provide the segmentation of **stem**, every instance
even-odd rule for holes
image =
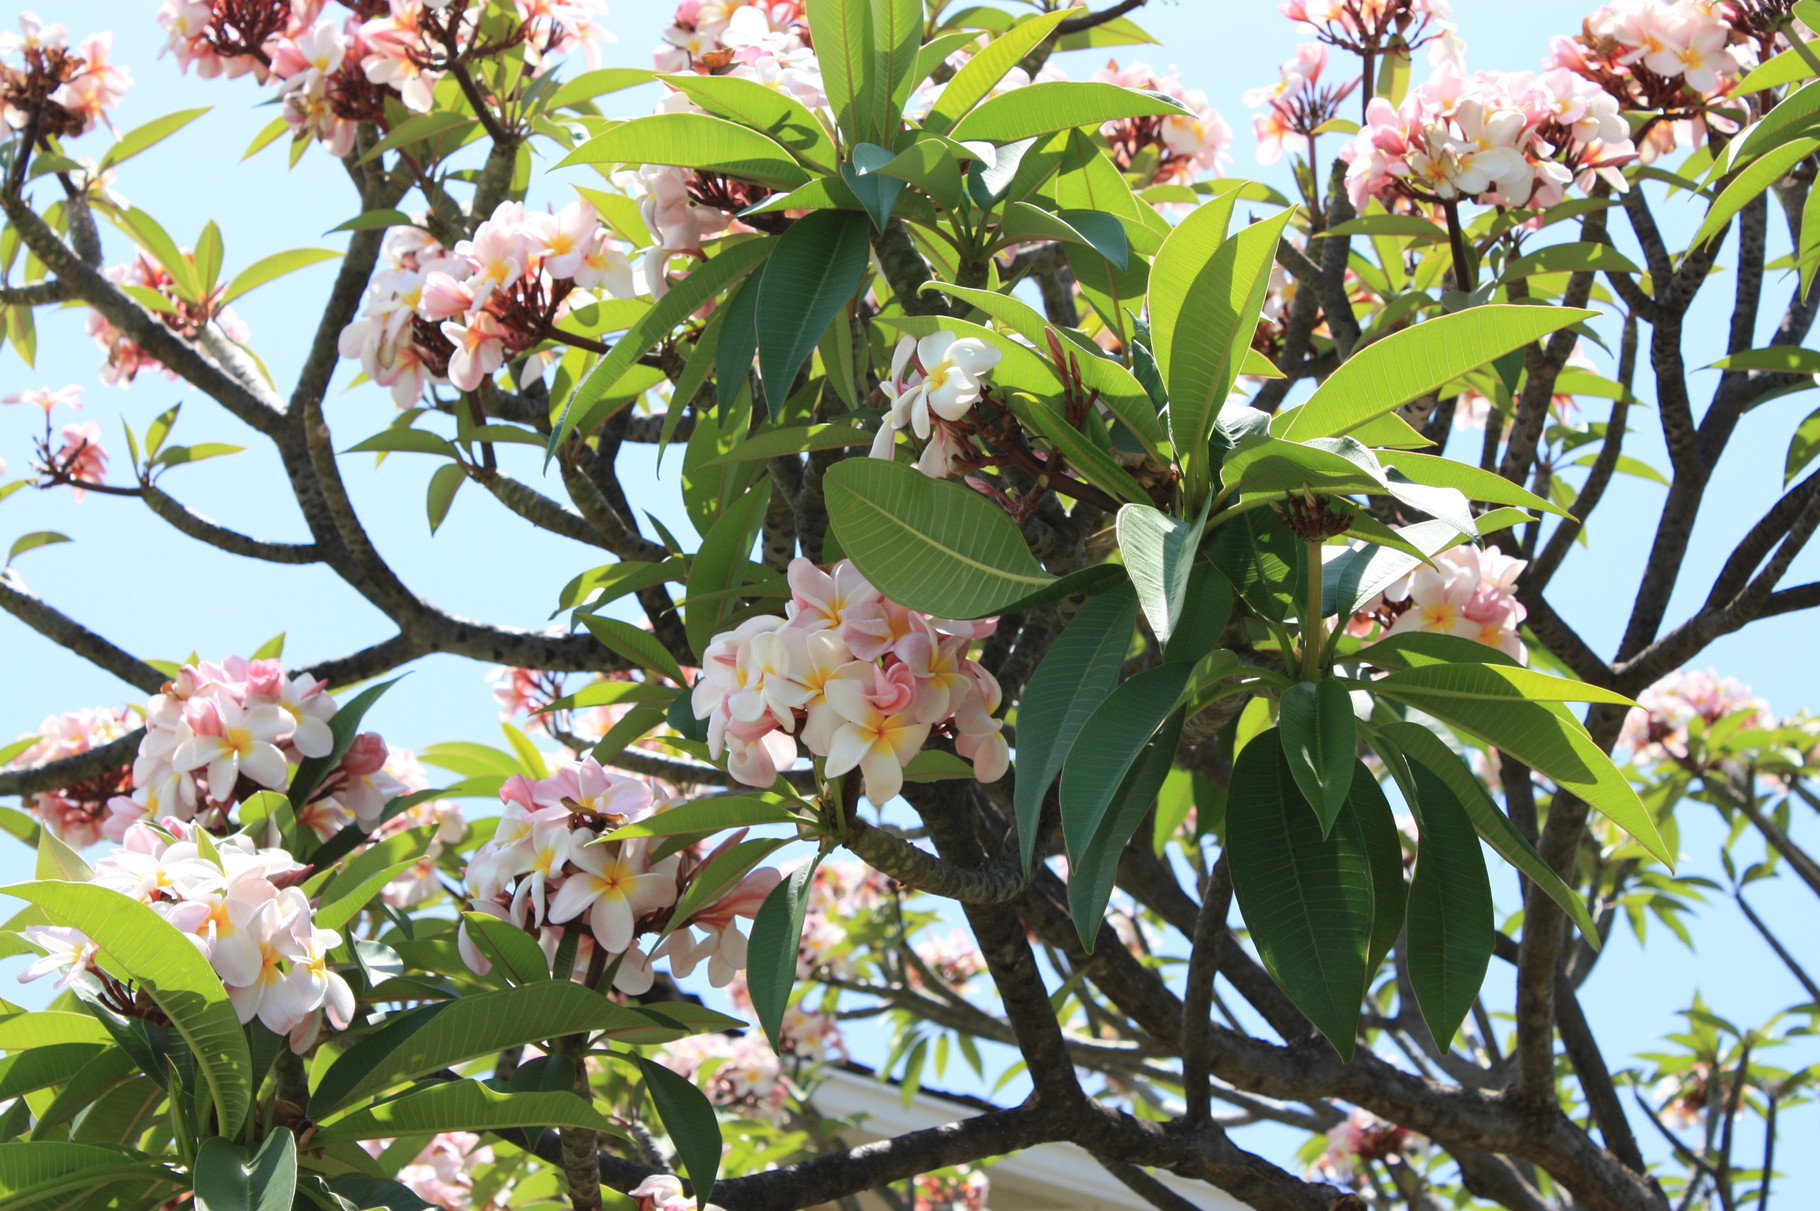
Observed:
[[[1363,67],[1360,92],[1361,98],[1361,124],[1367,123],[1369,106],[1374,96],[1376,51],[1368,50],[1363,53]]]
[[[1318,679],[1322,653],[1326,638],[1322,613],[1323,594],[1321,553],[1323,544],[1317,540],[1307,540],[1305,544],[1308,570],[1307,577],[1308,591],[1302,624],[1302,674],[1305,681],[1314,681]]]
[[[1820,59],[1802,38],[1793,29],[1794,20],[1792,18],[1781,27],[1781,32],[1787,39],[1797,54],[1811,70],[1820,76]]]
[[[563,1170],[571,1204],[575,1211],[600,1211],[602,1204],[598,1157],[599,1133],[592,1129],[564,1126],[560,1131]],[[560,1053],[568,1056],[575,1066],[574,1092],[592,1107],[593,1095],[586,1065],[588,1038],[584,1034],[565,1037],[559,1044]]]
[[[1469,295],[1476,286],[1476,282],[1458,214],[1458,200],[1446,200],[1441,203],[1446,217],[1452,252],[1456,288]]]

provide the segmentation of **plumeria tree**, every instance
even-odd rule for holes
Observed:
[[[1717,515],[1735,547],[1692,611],[1671,618],[1691,531],[1745,412],[1812,385],[1820,5],[1806,0],[1617,0],[1556,37],[1536,72],[1471,72],[1443,0],[1290,0],[1281,77],[1247,95],[1265,157],[1293,167],[1288,194],[1229,174],[1230,127],[1182,78],[1129,60],[1144,2],[953,7],[944,0],[684,0],[647,69],[598,67],[605,12],[591,0],[163,0],[170,65],[276,114],[250,151],[339,159],[346,244],[233,265],[214,222],[144,212],[119,195],[198,110],[115,133],[107,117],[132,81],[103,32],[80,42],[29,15],[3,48],[5,336],[29,362],[38,321],[80,309],[113,385],[159,375],[187,384],[191,430],[216,406],[272,444],[296,517],[207,519],[172,494],[169,472],[236,448],[170,442],[179,412],[73,422],[80,386],[13,394],[45,427],[2,497],[28,488],[135,499],[188,540],[273,565],[322,565],[390,624],[354,653],[221,652],[168,618],[172,664],[128,652],[4,571],[0,607],[137,691],[124,709],[76,705],[0,752],[0,826],[37,852],[0,941],[50,1006],[0,1016],[0,1207],[20,1208],[726,1207],[984,1207],[992,1158],[1050,1142],[1076,1143],[1155,1207],[1189,1206],[1165,1172],[1256,1207],[1763,1208],[1778,1194],[1778,1121],[1806,1101],[1819,992],[1787,927],[1750,904],[1765,879],[1820,890],[1811,837],[1820,727],[1697,665],[1713,640],[1820,601],[1790,570],[1820,521],[1820,412],[1793,427],[1783,486]],[[340,468],[363,453],[431,460],[430,530],[463,487],[576,548],[553,631],[461,618],[424,599],[378,554]],[[1610,1053],[1579,997],[1612,940],[1733,900],[1803,996],[1739,1024],[1691,1003],[1685,1029],[1642,1058]],[[493,664],[507,746],[456,739],[411,754],[366,726],[401,667],[437,653]],[[1600,652],[1550,595],[1563,571],[1605,577],[1592,516],[1621,473],[1668,487],[1618,646]],[[856,1061],[913,1094],[939,1075],[987,1094],[967,1118],[871,1143],[815,1103],[826,1074]],[[232,303],[289,272],[333,257],[333,286],[278,342],[303,349],[294,382],[276,382]],[[655,446],[693,535],[650,516],[627,445]],[[1678,871],[1684,823],[1718,815],[1724,883]],[[374,384],[361,431],[330,433],[322,402],[333,382]],[[1082,48],[1128,56],[1075,80],[1052,57]],[[1691,309],[1723,291],[1732,319],[1706,342]],[[1717,358],[1717,387],[1696,403],[1689,368]],[[12,563],[59,539],[41,531],[12,542]],[[1669,476],[1637,457],[1658,426]]]

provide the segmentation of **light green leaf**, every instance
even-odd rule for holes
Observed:
[[[1095,709],[1080,733],[1092,737],[1091,744],[1076,744],[1068,754],[1062,771],[1059,799],[1065,845],[1071,862],[1078,862],[1086,853],[1117,792],[1148,742],[1176,708],[1188,684],[1194,666],[1178,660],[1148,669],[1123,682]]]
[[[990,93],[1010,70],[1047,37],[1068,14],[1064,9],[1055,12],[1031,16],[999,34],[960,68],[948,82],[923,122],[924,129],[945,133]]]
[[[685,630],[691,647],[700,659],[724,621],[740,606],[736,595],[714,596],[743,585],[753,547],[771,497],[771,484],[767,478],[742,496],[716,520],[705,535],[700,549],[692,561],[686,587]],[[674,679],[682,685],[680,671]]]
[[[1764,348],[1744,351],[1720,359],[1712,364],[1713,368],[1747,371],[1754,370],[1801,374],[1820,374],[1820,351],[1797,346],[1776,345]]]
[[[180,130],[210,110],[210,106],[177,111],[153,119],[130,130],[104,153],[97,167],[97,175],[149,149]]]
[[[1608,244],[1583,242],[1552,245],[1513,259],[1507,266],[1500,278],[1507,279],[1535,274],[1563,272],[1603,272],[1639,274],[1642,269]]]
[[[1018,739],[1014,804],[1024,871],[1030,871],[1035,855],[1035,842],[1043,801],[1090,717],[1111,692],[1131,642],[1139,605],[1134,591],[1125,582],[1086,602],[1052,645],[1033,674],[1019,702],[1017,715]]]
[[[843,460],[828,471],[824,481],[830,521],[842,549],[866,578],[888,598],[910,608],[947,618],[979,618],[993,615],[1055,580],[1037,565],[1015,524],[992,501],[961,484],[931,479],[911,466],[869,458]]]
[[[1329,835],[1351,788],[1357,755],[1357,728],[1349,692],[1341,682],[1329,678],[1316,682],[1300,682],[1283,691],[1279,712],[1280,740],[1287,763],[1304,799],[1314,808],[1324,836]]]
[[[1395,333],[1354,352],[1314,393],[1303,406],[1271,423],[1274,435],[1294,440],[1349,433],[1468,372],[1563,327],[1595,317],[1596,312],[1547,306],[1485,305],[1432,319]]]
[[[1343,812],[1325,838],[1313,808],[1304,801],[1283,753],[1277,730],[1271,729],[1251,739],[1239,754],[1231,776],[1226,811],[1226,843],[1236,900],[1259,956],[1274,980],[1347,1061],[1354,1050],[1373,922],[1373,889],[1370,858],[1357,820]]]
[[[1565,510],[1494,473],[1452,459],[1406,451],[1382,451],[1377,456],[1382,465],[1396,470],[1416,484],[1456,489],[1469,499],[1507,505],[1566,516]]]
[[[520,986],[551,979],[550,962],[533,936],[514,923],[482,913],[464,912],[462,918],[468,938],[492,967],[489,975],[496,973],[511,985]]]
[[[706,461],[702,466],[722,466],[810,451],[868,445],[873,439],[873,434],[848,424],[823,423],[793,426],[764,430],[743,442],[727,454]]]
[[[310,265],[342,256],[341,252],[332,249],[316,248],[298,248],[270,255],[254,262],[234,277],[226,287],[223,302],[230,302],[254,288]]]
[[[224,1130],[237,1133],[252,1103],[251,1060],[245,1036],[221,979],[186,936],[146,905],[111,888],[91,883],[46,882],[12,885],[4,893],[37,905],[56,923],[82,930],[100,947],[100,965],[118,977],[130,979],[159,1007],[192,1050]]]
[[[625,621],[597,614],[582,615],[581,620],[600,642],[613,651],[645,669],[657,672],[679,686],[685,686],[687,681],[676,659],[653,633]]]
[[[653,79],[654,73],[645,69],[627,68],[603,68],[584,72],[560,85],[546,104],[547,111],[576,106],[595,97],[637,86]]]
[[[1121,559],[1136,589],[1138,601],[1158,641],[1167,645],[1180,621],[1187,596],[1190,572],[1201,542],[1205,512],[1193,522],[1170,516],[1146,504],[1125,504],[1117,513],[1116,530]]]
[[[823,172],[834,172],[838,164],[838,151],[821,124],[802,103],[788,93],[742,77],[683,73],[658,76],[662,81],[684,93],[709,112],[763,133],[795,155],[800,161]]]
[[[901,116],[911,90],[920,80],[913,78],[924,29],[924,0],[871,0],[870,22],[874,46],[871,70],[864,75],[867,92],[866,106],[871,120],[872,139],[882,143],[890,143],[901,128]]]
[[[1816,409],[1803,420],[1791,438],[1785,457],[1785,487],[1801,474],[1820,452],[1820,409]]]
[[[387,837],[347,859],[341,870],[321,889],[314,916],[317,927],[339,930],[392,880],[423,856],[434,836],[434,829],[416,829]]]
[[[26,534],[15,540],[9,549],[5,565],[8,565],[21,554],[46,546],[74,541],[66,535],[51,531],[39,531]]]
[[[1372,688],[1395,692],[1410,691],[1433,697],[1489,701],[1511,700],[1541,702],[1593,702],[1624,706],[1636,706],[1630,698],[1583,682],[1552,676],[1519,666],[1494,663],[1429,663],[1396,671],[1370,684]]]
[[[1767,151],[1737,174],[1713,202],[1698,232],[1689,245],[1690,249],[1697,248],[1722,231],[1731,218],[1747,204],[1772,186],[1820,146],[1820,139],[1802,138]]]
[[[655,837],[717,832],[744,827],[796,823],[798,818],[779,802],[750,795],[712,795],[675,806],[619,828],[602,838],[602,842],[614,842],[637,837]]]
[[[418,159],[437,160],[466,141],[465,136],[478,131],[480,125],[476,119],[452,110],[434,110],[430,112],[410,116],[393,128],[361,156],[357,163],[369,162],[389,151],[435,140],[436,145]]]
[[[862,112],[867,102],[868,74],[873,71],[874,44],[869,0],[807,0],[806,13],[830,109],[836,116],[838,127],[849,145],[867,140],[874,133],[867,116]]]
[[[960,142],[979,140],[999,145],[1070,128],[1092,126],[1132,116],[1191,116],[1178,100],[1100,82],[1046,81],[1015,89],[983,101],[952,128],[950,135]]]
[[[722,174],[788,190],[808,182],[809,174],[784,146],[762,132],[710,114],[679,112],[634,118],[582,143],[556,165],[615,163],[676,165]]]

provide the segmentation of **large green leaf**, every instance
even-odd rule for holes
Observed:
[[[1301,407],[1279,415],[1270,426],[1275,435],[1293,440],[1347,434],[1468,372],[1563,327],[1595,317],[1595,312],[1568,308],[1518,305],[1485,305],[1435,318],[1395,333],[1354,352]]]
[[[602,994],[570,982],[550,980],[497,991],[479,993],[407,1011],[345,1051],[323,1073],[311,1100],[311,1114],[320,1117],[409,1080],[520,1044],[542,1042],[569,1034],[603,1032],[614,1037],[631,1037],[655,1024],[653,1015],[609,1002]]]
[[[1352,778],[1343,810],[1356,821],[1367,852],[1371,875],[1373,899],[1372,925],[1367,963],[1367,979],[1373,976],[1400,936],[1405,922],[1406,899],[1401,832],[1376,778],[1362,761],[1353,761]]]
[[[69,1079],[71,1073],[112,1050],[108,1042],[71,1042],[39,1046],[0,1058],[0,1101],[8,1101],[21,1095]]]
[[[226,303],[259,286],[310,265],[342,256],[341,252],[332,249],[314,248],[300,248],[273,254],[256,261],[238,274],[228,284],[221,303]]]
[[[1024,871],[1030,871],[1035,855],[1035,842],[1044,799],[1089,718],[1110,693],[1129,648],[1138,611],[1137,597],[1128,584],[1121,584],[1086,603],[1051,646],[1027,684],[1017,707],[1017,762],[1014,801]]]
[[[1674,855],[1663,842],[1650,813],[1630,783],[1573,717],[1557,703],[1457,698],[1407,686],[1387,687],[1373,682],[1374,692],[1414,707],[1504,750],[1603,812],[1672,870]]]
[[[721,1160],[723,1141],[719,1121],[713,1106],[695,1084],[655,1061],[636,1055],[636,1061],[645,1078],[647,1088],[692,1185],[699,1209],[708,1207]]]
[[[54,1141],[0,1142],[0,1205],[9,1208],[35,1207],[41,1200],[64,1194],[63,1206],[71,1208],[104,1207],[106,1202],[67,1197],[129,1177],[143,1175],[148,1185],[159,1177],[176,1186],[178,1180],[165,1167],[137,1154],[121,1149]]]
[[[1199,332],[1182,328],[1181,315],[1213,258],[1227,238],[1230,219],[1239,190],[1235,187],[1216,192],[1210,199],[1192,209],[1170,231],[1152,261],[1147,304],[1151,338],[1150,347],[1166,380],[1173,361],[1173,347],[1177,337],[1199,340]]]
[[[1342,683],[1330,678],[1315,682],[1300,682],[1286,689],[1281,697],[1279,715],[1280,738],[1286,760],[1305,799],[1314,808],[1324,834],[1330,832],[1351,788],[1357,755],[1357,730],[1350,694]]]
[[[680,112],[642,116],[611,128],[576,147],[558,165],[614,163],[676,165],[744,179],[781,189],[790,189],[808,182],[810,175],[784,146],[765,133],[712,114]]]
[[[296,1138],[289,1129],[279,1128],[267,1135],[256,1152],[250,1152],[230,1139],[217,1136],[204,1140],[196,1155],[193,1171],[196,1211],[290,1211],[297,1186]]]
[[[13,1051],[64,1043],[104,1042],[111,1037],[102,1025],[86,1013],[47,1011],[15,1013],[0,1018],[0,1050]]]
[[[798,100],[787,92],[744,77],[682,73],[659,76],[660,80],[684,93],[707,111],[763,133],[795,155],[802,162],[825,173],[835,171],[838,161],[837,149],[818,119]]]
[[[54,922],[81,930],[100,948],[100,966],[117,977],[132,980],[164,1013],[189,1046],[197,1062],[224,1131],[237,1134],[252,1103],[251,1060],[245,1034],[220,978],[191,940],[145,904],[111,888],[89,883],[39,882],[9,886],[4,893],[39,906]]]
[[[1411,768],[1417,792],[1412,802],[1420,830],[1416,868],[1410,884],[1407,919],[1407,957],[1410,980],[1425,1022],[1439,1047],[1446,1051],[1481,988],[1496,938],[1491,891],[1477,834],[1463,807],[1446,783],[1417,761]]]
[[[1116,687],[1087,720],[1082,734],[1091,737],[1091,743],[1077,743],[1068,754],[1062,773],[1059,798],[1064,838],[1071,863],[1083,858],[1118,790],[1144,748],[1178,704],[1192,674],[1192,666],[1181,660],[1146,669]]]
[[[1116,530],[1121,558],[1136,589],[1138,601],[1158,641],[1167,645],[1182,617],[1187,598],[1190,573],[1201,542],[1205,514],[1193,521],[1172,517],[1146,504],[1122,505],[1117,515]]]
[[[1508,505],[1566,516],[1566,510],[1489,471],[1451,459],[1401,450],[1380,451],[1377,456],[1381,464],[1398,471],[1414,483],[1456,489],[1469,499]]]
[[[571,395],[546,447],[547,455],[553,455],[572,429],[586,433],[607,417],[608,392],[648,349],[655,345],[722,290],[739,280],[764,260],[775,246],[775,241],[767,238],[722,245],[720,251],[665,293],[588,372]]]
[[[870,234],[867,217],[849,210],[816,211],[796,221],[780,238],[759,279],[756,307],[764,322],[757,324],[757,346],[761,376],[770,406],[776,410],[788,396],[797,373],[816,347],[829,325],[857,289],[869,266]]]
[[[321,889],[313,921],[318,927],[338,930],[401,872],[422,857],[434,837],[434,829],[417,829],[393,835],[375,843],[348,859],[342,869]]]
[[[1134,116],[1188,116],[1189,112],[1174,99],[1100,82],[1044,81],[1009,91],[982,102],[954,126],[950,133],[958,141],[980,140],[1000,145],[1074,127],[1097,126],[1105,122]]]
[[[1740,171],[1713,202],[1698,232],[1688,247],[1696,248],[1721,232],[1730,219],[1752,200],[1766,191],[1820,146],[1820,139],[1802,138],[1767,151]]]
[[[960,68],[947,83],[923,123],[925,129],[944,133],[986,97],[1012,67],[1044,40],[1067,15],[1066,9],[1051,13],[1031,16],[999,34]]]
[[[872,32],[870,0],[806,0],[806,14],[813,39],[823,85],[840,131],[849,145],[868,140],[871,132],[868,118],[861,113],[867,102],[867,76],[873,69],[872,58],[875,45]]]
[[[1279,986],[1348,1061],[1353,1057],[1373,921],[1373,891],[1370,858],[1356,819],[1342,812],[1332,832],[1324,838],[1313,808],[1304,801],[1285,758],[1275,728],[1254,737],[1239,754],[1230,779],[1226,811],[1227,855],[1239,908],[1262,961]]]
[[[621,1135],[605,1116],[571,1091],[501,1092],[477,1080],[460,1080],[437,1084],[344,1116],[320,1128],[312,1138],[314,1146],[369,1139],[427,1135],[453,1131],[481,1131],[517,1128],[582,1127],[617,1136]]]
[[[1067,882],[1070,910],[1084,948],[1092,952],[1103,922],[1121,855],[1157,799],[1158,794],[1169,774],[1182,734],[1184,711],[1174,711],[1138,754],[1077,860],[1071,860]]]
[[[824,481],[829,518],[842,550],[868,580],[894,602],[941,617],[961,619],[992,616],[1054,581],[1033,559],[1016,525],[990,499],[959,483],[931,479],[909,465],[868,458],[843,460],[828,471]]]
[[[753,921],[748,946],[747,981],[753,1009],[774,1050],[781,1054],[781,1025],[794,984],[808,903],[808,891],[817,862],[804,862],[783,879],[767,896]]]
[[[1488,701],[1521,700],[1536,702],[1592,702],[1623,706],[1637,705],[1623,696],[1580,681],[1556,677],[1519,666],[1494,663],[1431,663],[1400,669],[1373,683],[1372,687],[1395,692],[1409,690],[1432,696]]]
[[[871,0],[870,22],[873,41],[872,69],[864,75],[867,91],[866,111],[872,123],[870,138],[879,143],[890,144],[901,127],[901,115],[911,90],[920,82],[915,73],[924,27],[924,0]]]
[[[360,723],[371,708],[400,678],[368,686],[341,704],[330,721],[332,748],[325,756],[304,758],[295,769],[287,795],[290,807],[300,809],[309,802],[324,781],[339,765],[357,738]],[[247,814],[243,806],[242,815],[243,825]]]
[[[1466,763],[1434,732],[1414,722],[1394,722],[1377,726],[1376,734],[1412,763],[1420,763],[1447,785],[1466,811],[1481,837],[1494,851],[1543,889],[1572,919],[1594,950],[1601,946],[1598,930],[1582,899],[1545,862],[1535,848],[1496,805]]]
[[[1199,506],[1213,482],[1208,446],[1217,417],[1231,390],[1257,324],[1281,232],[1293,212],[1286,210],[1273,217],[1261,220],[1222,242],[1192,275],[1192,283],[1182,298],[1175,337],[1158,353],[1169,395],[1169,433],[1184,471],[1190,506]]]

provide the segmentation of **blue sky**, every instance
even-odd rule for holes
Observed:
[[[390,634],[383,619],[327,571],[271,567],[218,553],[177,536],[132,500],[92,497],[76,506],[60,493],[24,491],[0,505],[0,544],[30,530],[59,529],[76,541],[23,556],[17,570],[34,592],[136,654],[164,659],[246,652],[288,630],[287,659],[301,664],[355,650]],[[338,245],[326,231],[360,209],[338,165],[316,149],[288,170],[281,144],[244,163],[240,154],[274,112],[252,81],[196,81],[157,56],[162,40],[152,0],[88,0],[40,7],[77,37],[108,28],[137,81],[116,121],[124,129],[171,110],[206,105],[215,109],[161,148],[125,166],[115,187],[188,244],[211,217],[223,230],[229,272],[285,247]],[[351,491],[380,549],[418,593],[456,613],[519,626],[544,626],[562,585],[601,553],[527,529],[476,488],[464,490],[439,536],[429,538],[423,503],[432,461],[400,454],[376,474],[367,455],[343,460]],[[0,390],[83,383],[89,402],[80,419],[101,419],[119,483],[127,473],[120,420],[138,429],[178,400],[186,413],[171,440],[245,442],[248,453],[171,473],[161,486],[194,509],[264,538],[299,541],[306,535],[275,462],[241,426],[186,386],[145,375],[128,391],[98,383],[99,350],[84,335],[82,309],[40,313],[37,367],[0,353]],[[1669,1029],[1697,987],[1716,1011],[1751,1024],[1800,998],[1794,985],[1732,907],[1720,902],[1695,927],[1695,953],[1661,934],[1646,956],[1621,937],[1587,989],[1586,1004],[1615,1067]],[[1116,52],[1180,68],[1187,85],[1203,90],[1237,132],[1234,173],[1287,184],[1283,165],[1258,171],[1242,92],[1271,80],[1296,43],[1295,30],[1265,1],[1156,0],[1138,16],[1164,45]],[[1669,618],[1694,609],[1734,539],[1777,495],[1787,436],[1820,398],[1797,394],[1747,415],[1712,488]],[[1593,521],[1590,547],[1575,554],[1553,588],[1557,606],[1598,651],[1610,652],[1622,625],[1663,489],[1640,480],[1621,480]],[[0,614],[1,736],[31,730],[47,713],[126,701],[134,692]],[[480,665],[453,659],[424,660],[369,718],[394,743],[416,748],[445,739],[495,740],[498,724]],[[1812,681],[1811,618],[1787,615],[1721,641],[1699,659],[1749,683],[1781,714],[1820,706]],[[1517,4],[1455,0],[1473,68],[1534,68],[1552,34],[1575,32],[1588,5],[1554,0]],[[296,274],[236,304],[279,384],[288,384],[314,329],[314,308],[335,269],[332,263]],[[343,448],[385,426],[395,413],[387,395],[369,386],[343,393],[355,369],[345,362],[330,393],[329,420]],[[669,6],[631,2],[617,4],[607,65],[646,66]],[[673,464],[661,480],[632,457],[633,498],[685,534]],[[0,454],[16,477],[27,465],[40,418],[34,408],[0,408]],[[1687,869],[1717,874],[1711,811],[1693,803],[1681,809]],[[1789,889],[1763,888],[1754,902],[1771,919],[1812,920],[1813,902]],[[1721,331],[1725,313],[1709,298],[1690,324],[1692,366],[1720,355],[1700,334]],[[1660,209],[1671,240],[1691,235],[1698,213],[1685,197]],[[532,200],[568,200],[567,182],[592,183],[585,169],[569,169],[540,181]],[[1649,413],[1628,452],[1665,467]],[[1784,1169],[1820,1183],[1820,1160],[1787,1148]],[[25,877],[30,865],[18,849],[0,849],[0,878]],[[1067,55],[1061,64],[1078,79],[1113,51]],[[1810,1109],[1786,1118],[1789,1141],[1812,1134],[1819,1114]],[[514,450],[507,466],[535,483],[535,454]],[[1812,551],[1798,560],[1789,583],[1814,579],[1820,560]],[[1786,940],[1817,966],[1820,946],[1809,931]],[[74,150],[98,156],[107,136],[91,135]],[[124,256],[125,240],[107,236],[110,261]],[[1696,394],[1718,376],[1695,375]],[[1615,346],[1615,322],[1597,326]]]

